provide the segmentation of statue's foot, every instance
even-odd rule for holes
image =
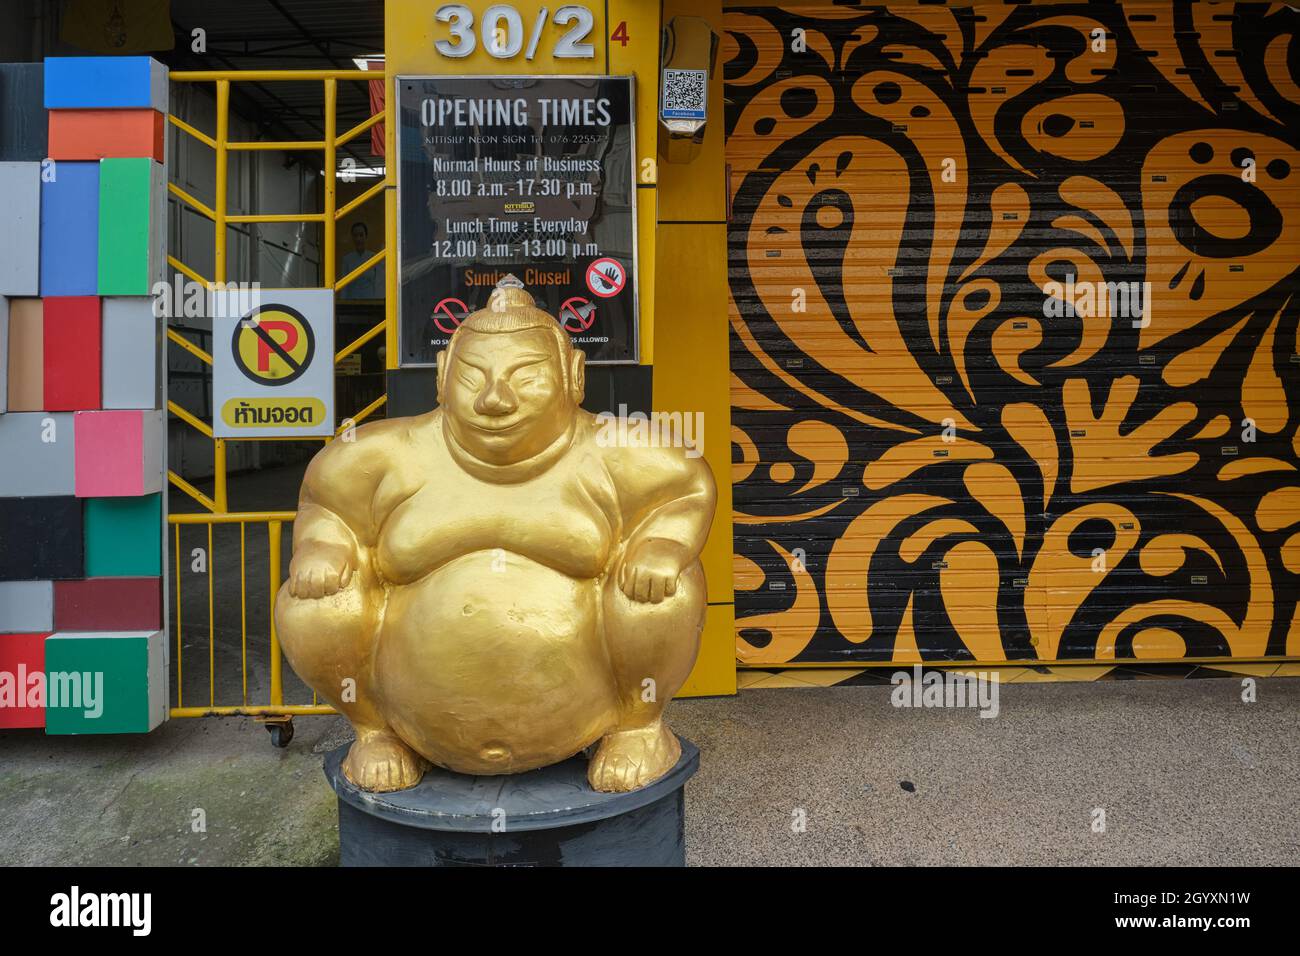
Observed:
[[[676,737],[660,719],[646,727],[610,733],[603,738],[588,767],[588,780],[594,790],[605,792],[628,792],[647,785],[665,774],[674,766],[680,757],[681,749]]]
[[[347,779],[361,789],[372,792],[391,792],[416,786],[431,764],[388,731],[359,735],[352,745],[342,765],[343,772]]]

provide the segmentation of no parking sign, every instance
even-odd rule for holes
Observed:
[[[334,294],[330,289],[281,290],[260,289],[253,292],[214,290],[209,297],[209,313],[213,326],[213,380],[214,436],[224,438],[309,437],[334,434]]]

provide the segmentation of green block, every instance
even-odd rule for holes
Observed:
[[[163,231],[166,190],[163,167],[148,158],[111,158],[100,161],[98,264],[98,294],[102,296],[117,295],[150,295],[155,283],[162,279],[165,239]]]
[[[161,494],[136,497],[86,498],[84,520],[86,577],[143,576],[161,576],[162,521]]]
[[[45,640],[46,696],[46,734],[148,733],[165,719],[166,667],[163,632],[132,632],[57,632]]]

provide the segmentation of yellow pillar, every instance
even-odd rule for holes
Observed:
[[[709,603],[701,651],[695,668],[679,696],[735,694],[736,684],[732,550],[732,519],[726,211],[722,76],[720,62],[711,76],[704,142],[690,163],[669,163],[659,156],[654,277],[654,348],[653,409],[703,414],[705,454],[718,486],[718,504],[713,527],[702,557],[708,583]],[[662,19],[665,24],[678,15],[706,18],[717,35],[722,36],[722,0],[663,0]],[[658,93],[656,81],[652,102],[656,125]]]

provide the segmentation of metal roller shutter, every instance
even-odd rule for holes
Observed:
[[[1283,4],[1135,4],[932,5],[729,8],[724,43],[729,174],[733,462],[738,657],[748,663],[1271,658],[1300,655],[1300,367],[1296,339],[1300,293],[1300,14]]]

